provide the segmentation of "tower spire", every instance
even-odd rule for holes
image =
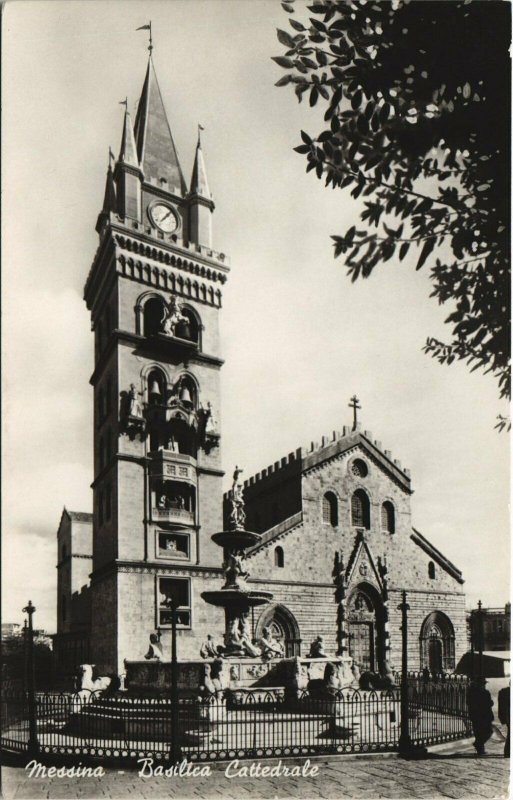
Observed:
[[[195,158],[191,180],[190,191],[191,195],[195,194],[208,200],[211,200],[211,194],[209,189],[201,144],[201,132],[205,129],[198,123],[198,137]]]
[[[135,141],[131,118],[128,108],[128,98],[120,102],[120,104],[125,105],[125,111],[123,129],[119,157],[118,161],[137,167],[139,166]]]
[[[150,52],[145,79],[137,111],[134,130],[138,159],[146,181],[155,183],[170,192],[185,196],[187,190],[162,98],[156,75],[152,57]]]

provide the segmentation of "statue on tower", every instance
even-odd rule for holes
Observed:
[[[187,316],[182,313],[182,304],[176,295],[171,295],[171,298],[168,304],[164,304],[164,310],[161,322],[161,332],[169,336],[176,336],[175,332],[177,325],[181,323],[188,324],[189,320]]]
[[[233,482],[229,497],[232,507],[230,518],[232,523],[232,527],[236,530],[243,530],[244,528],[246,516],[244,507],[243,488],[242,484],[239,480],[239,477],[243,470],[237,466],[236,467],[233,476]]]

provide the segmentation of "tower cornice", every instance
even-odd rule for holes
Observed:
[[[119,274],[126,274],[125,267],[131,259],[137,258],[140,262],[141,272],[140,282],[168,291],[169,280],[166,281],[166,273],[170,278],[172,271],[192,274],[207,280],[224,284],[230,269],[226,255],[198,245],[181,246],[174,242],[157,241],[140,230],[130,231],[117,215],[111,214],[107,229],[104,234],[94,258],[84,289],[84,298],[90,310],[93,306],[101,285],[106,260],[115,256]],[[134,221],[133,225],[141,226]],[[155,268],[159,272],[155,276]]]

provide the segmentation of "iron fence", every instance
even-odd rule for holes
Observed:
[[[281,757],[317,754],[369,753],[398,750],[400,730],[400,693],[397,687],[384,690],[343,690],[313,694],[306,691],[291,696],[282,689],[227,691],[206,697],[181,698],[174,730],[171,699],[163,697],[130,697],[123,693],[110,696],[85,690],[75,693],[35,693],[35,728],[37,736],[37,750],[40,755],[102,759],[136,760],[148,757],[167,760],[174,743],[184,759],[195,762],[241,758]],[[423,682],[421,676],[408,676],[408,717],[411,738],[415,743],[432,744],[464,737],[470,734],[465,681]],[[30,739],[30,709],[26,693],[6,692],[2,698],[1,744],[5,749],[28,752]]]

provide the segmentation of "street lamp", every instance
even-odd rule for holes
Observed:
[[[171,744],[171,759],[174,764],[181,762],[182,756],[180,743],[179,722],[178,672],[177,651],[177,639],[176,635],[177,621],[178,599],[172,591],[166,598],[162,605],[169,609],[171,613],[171,725],[172,729]]]
[[[28,753],[30,758],[37,757],[39,750],[39,744],[37,739],[36,724],[35,674],[34,660],[33,639],[33,624],[32,617],[36,609],[29,600],[28,605],[21,610],[28,615],[28,637],[27,660],[27,684],[28,704],[29,726]]]

